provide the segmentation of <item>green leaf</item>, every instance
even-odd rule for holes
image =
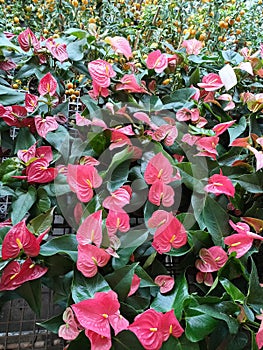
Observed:
[[[0,162],[0,179],[4,185],[5,184],[12,182],[16,182],[18,180],[11,177],[14,176],[21,175],[21,172],[22,168],[20,164],[20,162],[18,158],[7,158],[9,159],[5,159],[1,164]]]
[[[12,203],[11,220],[14,225],[21,221],[26,215],[27,213],[34,203],[36,199],[36,189],[32,186],[30,186],[27,192],[16,191],[16,193],[18,197]]]
[[[212,317],[203,313],[200,313],[194,310],[189,309],[186,313],[186,318],[185,316],[186,323],[185,334],[188,339],[193,342],[197,342],[201,340],[202,340],[214,330],[218,323],[219,322]]]
[[[184,334],[178,339],[177,339],[172,336],[171,335],[167,341],[163,343],[161,350],[200,350],[199,345],[200,344],[194,343],[189,341]]]
[[[82,39],[86,37],[87,37],[88,33],[87,31],[79,29],[80,28],[71,28],[67,29],[64,33],[65,34],[71,35],[76,37],[80,39]]]
[[[76,270],[75,269],[74,276],[72,286],[72,297],[75,303],[77,303],[83,300],[89,299],[94,297],[94,294],[98,292],[106,292],[110,290],[110,288],[108,284],[104,278],[98,272],[94,277],[90,278],[87,278],[81,274],[81,273]]]
[[[230,144],[239,136],[245,131],[247,125],[246,123],[246,119],[243,115],[243,117],[241,117],[238,124],[233,126],[228,129],[228,132],[230,137],[229,144]]]
[[[110,177],[110,179],[108,183],[107,182],[107,187],[110,192],[112,192],[116,190],[122,186],[127,180],[129,172],[129,169],[131,161],[130,160],[126,160],[114,169]]]
[[[49,331],[54,333],[57,334],[60,326],[64,323],[63,318],[62,320],[63,313],[60,313],[62,314],[53,317],[43,322],[38,322],[37,325],[38,325]]]
[[[213,199],[209,196],[207,196],[204,208],[202,213],[204,222],[210,234],[215,245],[223,246],[223,237],[230,234],[230,228],[228,223],[229,219],[229,216],[225,210]]]
[[[32,310],[39,316],[40,316],[41,306],[41,299],[42,301],[41,292],[41,284],[40,279],[35,279],[37,280],[30,281],[25,283],[20,287],[16,290],[18,294],[26,300]]]
[[[166,312],[171,310],[172,308],[175,312],[175,314],[178,319],[181,319],[183,310],[184,310],[184,301],[189,297],[187,280],[186,279],[184,275],[180,275],[182,276],[177,277],[175,281],[175,286],[172,291],[166,294],[161,294],[159,291],[151,306],[151,307],[160,312]]]
[[[147,240],[148,236],[148,232],[146,229],[142,229],[136,230],[131,229],[126,233],[121,235],[120,239],[121,241],[121,248],[125,249],[127,248],[134,247],[138,247],[144,243]]]
[[[15,45],[6,37],[4,33],[0,33],[0,48],[7,48],[15,50],[13,51],[21,52],[21,51],[20,47]]]
[[[69,135],[67,130],[64,126],[60,125],[58,129],[53,132],[49,132],[46,137],[46,139],[55,149],[59,151],[59,153],[63,154],[64,159],[67,159],[69,151]]]
[[[236,180],[235,181],[239,183],[243,188],[249,192],[254,193],[262,193],[263,191],[263,178],[261,173],[260,172],[256,172],[258,173],[248,174],[243,175],[236,177],[230,177]]]
[[[233,64],[233,65],[237,65],[243,61],[244,60],[243,56],[241,56],[238,52],[230,50],[222,50],[221,53],[225,61],[226,61]]]
[[[70,342],[69,347],[68,346],[67,350],[89,350],[91,349],[89,339],[85,336],[85,332],[83,331],[82,331],[77,338]]]
[[[251,272],[249,276],[248,294],[245,300],[245,304],[249,305],[257,314],[261,314],[263,295],[263,288],[260,286],[259,281],[258,274],[256,266],[254,262],[251,257]]]
[[[132,279],[135,272],[136,266],[137,268],[138,263],[134,263],[134,264],[123,267],[106,276],[105,278],[106,280],[109,284],[112,289],[118,294],[119,298],[120,301],[124,300],[127,296],[129,292],[131,285]]]
[[[21,104],[24,102],[25,97],[25,93],[19,92],[11,88],[7,87],[3,85],[0,85],[0,104],[7,106]],[[0,43],[1,41],[3,39],[0,39]]]
[[[165,97],[163,100],[164,105],[163,108],[164,109],[169,109],[173,108],[174,110],[178,110],[184,107],[188,100],[196,93],[195,89],[191,88],[185,88],[177,90],[170,95]]]
[[[243,303],[245,299],[245,295],[232,283],[227,279],[221,277],[219,280],[222,285],[228,294],[232,299],[233,301]]]
[[[54,207],[50,209],[45,213],[40,215],[31,220],[30,221],[28,225],[27,225],[29,230],[34,233],[40,234],[42,233],[50,227],[51,227],[53,220],[53,216],[55,208],[56,207]]]
[[[20,128],[18,134],[16,138],[16,141],[14,153],[16,153],[19,151],[17,150],[22,150],[30,148],[36,141],[36,140],[32,134],[29,130],[29,128]]]
[[[69,235],[62,235],[64,236],[54,238],[41,246],[40,253],[41,255],[46,256],[51,256],[57,254],[67,254],[75,263],[77,260],[77,253],[78,255],[77,246],[77,242],[76,237],[73,233]]]
[[[74,61],[80,61],[83,59],[84,55],[83,45],[84,45],[86,40],[82,39],[82,40],[75,41],[68,44],[67,47],[67,51],[69,58],[70,59]]]
[[[44,188],[40,187],[37,191],[37,201],[36,206],[38,210],[38,213],[43,213],[50,209],[51,203],[51,201],[47,193]]]
[[[133,332],[127,330],[120,332],[117,336],[113,336],[112,341],[112,345],[111,349],[114,350],[131,350],[131,346],[132,344],[132,349],[137,350],[143,350],[144,349],[136,336]]]

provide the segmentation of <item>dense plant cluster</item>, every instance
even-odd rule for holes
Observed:
[[[209,38],[199,38],[197,32],[173,33],[159,31],[165,19],[157,3],[150,1],[137,5],[135,11],[118,11],[125,7],[125,0],[103,6],[73,0],[70,4],[66,2],[45,2],[45,6],[65,6],[76,15],[70,23],[63,21],[64,35],[51,35],[48,29],[44,34],[28,28],[3,32],[0,38],[0,121],[2,162],[0,166],[1,196],[9,196],[12,202],[6,220],[1,223],[0,300],[2,305],[8,299],[22,296],[37,313],[41,306],[41,284],[45,285],[54,292],[55,299],[62,309],[61,314],[41,324],[67,341],[67,349],[126,349],[132,343],[134,349],[216,349],[219,345],[226,349],[259,349],[263,347],[262,304],[262,264],[260,260],[263,224],[262,179],[263,158],[262,111],[263,46],[255,41],[253,49],[244,45],[239,51],[227,50],[210,52]],[[52,235],[54,214],[64,216],[73,232],[56,238]],[[83,5],[92,6],[92,14],[82,28],[70,26],[79,24],[78,13]],[[129,23],[149,20],[147,33],[136,31]],[[178,2],[161,2],[176,14]],[[199,15],[211,5],[209,1],[203,1]],[[106,22],[103,30],[90,18]],[[105,12],[112,4],[112,17],[107,17]],[[220,16],[229,14],[230,2]],[[73,114],[68,111],[72,104],[77,109]],[[142,6],[143,18],[137,15]],[[173,271],[167,267],[172,261]]]

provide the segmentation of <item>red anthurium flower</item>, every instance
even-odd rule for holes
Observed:
[[[167,184],[173,181],[174,181],[173,174],[173,168],[171,164],[167,158],[160,152],[151,159],[147,165],[144,175],[145,180],[147,184],[153,184],[156,180],[160,180],[161,181],[165,184]]]
[[[35,156],[39,158],[44,158],[50,163],[53,159],[53,155],[51,146],[41,146],[36,149],[36,153]]]
[[[203,88],[207,91],[214,91],[219,89],[224,86],[224,85],[219,75],[214,73],[209,73],[209,74],[203,77],[202,79],[202,83],[198,83],[197,85],[202,88]]]
[[[224,243],[229,246],[228,248],[228,252],[230,255],[233,251],[237,253],[236,258],[239,258],[246,254],[252,246],[253,244],[254,238],[249,236],[249,235],[242,233],[244,234],[238,233],[240,234],[233,234],[225,238],[224,239]],[[263,237],[259,236],[259,239],[263,240]]]
[[[85,333],[85,334],[88,338],[91,344],[91,350],[110,350],[112,346],[112,344],[111,339],[101,335],[95,332],[90,330],[86,330]]]
[[[106,220],[106,225],[108,232],[108,233],[110,236],[114,234],[119,230],[121,232],[127,232],[130,228],[130,222],[129,215],[124,211],[119,211],[109,210],[109,213]]]
[[[154,69],[156,73],[160,73],[164,71],[167,68],[168,64],[168,59],[166,55],[167,54],[162,54],[160,50],[156,50],[156,51],[151,52],[148,56],[146,60],[146,65],[148,69]]]
[[[32,113],[36,108],[38,104],[38,96],[28,93],[26,93],[25,96],[25,107],[28,112]]]
[[[111,145],[109,146],[109,150],[112,150],[116,148],[125,146],[126,145],[132,145],[130,138],[123,133],[117,130],[113,130],[111,136]]]
[[[181,46],[185,48],[188,55],[198,55],[200,52],[203,46],[203,43],[201,41],[194,39],[190,39],[188,40],[184,40]]]
[[[148,93],[146,90],[146,89],[139,85],[134,74],[128,74],[124,75],[119,84],[116,84],[116,90],[126,90],[130,93]]]
[[[102,249],[90,244],[87,244],[83,245],[79,245],[78,248],[78,254],[77,267],[80,272],[86,277],[92,277],[96,275],[98,271],[98,267],[103,267],[107,264],[110,259],[111,256],[103,249]]]
[[[19,150],[17,153],[18,158],[24,162],[24,163],[28,163],[31,159],[35,157],[36,149],[36,144],[33,144],[29,149],[25,150]]]
[[[148,198],[150,202],[158,206],[162,205],[161,204],[165,207],[169,207],[173,205],[174,203],[174,196],[175,194],[173,189],[171,186],[164,183],[160,180],[156,180],[152,185],[149,191]]]
[[[35,119],[35,124],[37,132],[41,137],[46,138],[47,133],[54,130],[58,129],[59,126],[57,122],[55,117],[48,116],[44,118],[43,118],[39,115],[37,116],[35,116],[34,121]]]
[[[104,208],[113,210],[119,212],[121,208],[130,203],[131,195],[132,195],[130,186],[121,186],[120,188],[116,190],[111,193],[111,196],[106,197],[103,202],[103,206]]]
[[[223,123],[218,124],[215,126],[214,126],[212,130],[216,133],[216,136],[218,136],[222,134],[224,132],[235,123],[235,120],[231,121]]]
[[[48,269],[36,264],[29,258],[24,261],[22,265],[16,261],[11,261],[4,269],[1,277],[0,284],[0,291],[9,290],[13,290],[21,286],[25,282],[37,279],[41,277],[46,273]]]
[[[52,56],[58,60],[58,61],[63,62],[68,59],[68,54],[66,48],[66,44],[57,44],[53,38],[48,38],[45,45],[47,49],[51,52]]]
[[[80,160],[80,164],[83,165],[89,165],[96,166],[100,164],[100,162],[96,159],[91,156],[83,156]]]
[[[0,223],[0,228],[10,226],[12,226],[12,222],[10,218],[6,219],[5,221],[1,222]]]
[[[141,278],[139,278],[135,273],[133,276],[131,285],[130,290],[127,296],[129,297],[130,296],[134,294],[138,289],[140,284]]]
[[[108,37],[104,40],[108,43],[109,43],[114,51],[119,54],[123,54],[128,60],[132,57],[132,50],[130,45],[127,39],[123,37],[117,36],[116,36],[112,38],[110,37]]]
[[[235,193],[235,188],[232,183],[230,179],[222,174],[222,171],[221,174],[216,174],[212,176],[208,179],[208,185],[205,186],[204,189],[207,192],[215,194],[217,196],[222,194],[226,194],[227,196],[234,197]]]
[[[183,246],[187,243],[187,234],[184,227],[181,223],[177,218],[173,217],[169,222],[168,225],[160,226],[155,233],[152,245],[156,251],[160,254],[168,252],[173,248],[179,248]]]
[[[261,323],[258,331],[256,335],[256,342],[259,349],[261,349],[263,346],[263,314],[259,315],[257,315],[256,318],[262,321],[261,322]],[[262,313],[262,308],[261,311]]]
[[[195,155],[198,156],[205,156],[210,157],[214,159],[216,159],[217,153],[216,147],[219,141],[219,137],[217,136],[205,136],[203,137],[198,137],[198,139],[196,139],[195,144],[199,153]]]
[[[184,134],[181,141],[188,144],[188,145],[193,146],[198,140],[202,138],[203,137],[192,135],[187,133],[185,134]]]
[[[245,223],[239,222],[236,224],[231,220],[229,220],[229,223],[230,225],[237,233],[242,234],[246,234],[250,232],[250,227]]]
[[[174,285],[174,278],[170,276],[166,275],[159,275],[155,278],[154,283],[156,283],[160,288],[160,292],[162,293],[166,293],[173,289]]]
[[[176,119],[179,121],[186,121],[190,120],[193,122],[197,122],[200,118],[200,114],[198,109],[196,108],[191,109],[191,110],[185,107],[177,111],[176,115]]]
[[[163,231],[165,227],[167,227],[172,219],[174,218],[173,214],[164,210],[158,210],[154,212],[151,217],[148,221],[148,227],[151,228],[156,228],[160,231],[157,232],[156,230],[156,234]]]
[[[30,183],[46,183],[50,182],[54,180],[58,174],[58,170],[54,168],[48,168],[49,164],[49,161],[45,158],[40,158],[42,159],[38,159],[31,163],[29,165],[26,169],[27,181]]]
[[[110,85],[110,78],[114,77],[116,74],[111,65],[107,62],[101,59],[97,59],[88,63],[88,69],[91,76],[93,80],[97,85],[101,87],[106,88]]]
[[[171,335],[176,338],[180,338],[184,331],[177,319],[174,313],[174,310],[170,310],[170,311],[163,314],[162,317],[162,324],[163,340],[166,341],[169,337]]]
[[[67,307],[63,314],[63,321],[66,323],[59,327],[58,334],[58,336],[66,340],[74,340],[79,334],[80,330],[74,316],[74,314],[71,308],[69,307]]]
[[[14,62],[12,61],[14,60],[8,59],[10,60],[1,61],[0,64],[0,70],[8,71],[16,68],[17,66],[18,65]]]
[[[28,257],[34,257],[38,255],[40,250],[40,243],[42,239],[47,232],[46,232],[37,238],[33,233],[29,231],[25,223],[25,219],[11,228],[8,232],[4,238],[2,245],[2,259],[5,260],[12,258],[16,258],[22,250]]]
[[[77,112],[76,115],[76,125],[79,126],[98,126],[104,128],[102,129],[107,129],[107,126],[103,120],[97,118],[93,118],[92,121],[88,119],[81,115]]]
[[[39,45],[39,42],[34,33],[28,28],[22,32],[18,35],[18,42],[21,48],[25,51],[29,51],[31,47],[35,48],[36,47]]]
[[[117,294],[112,291],[107,292],[97,292],[93,299],[84,300],[76,304],[71,305],[76,316],[78,321],[82,327],[84,327],[85,331],[92,331],[100,335],[109,339],[111,338],[111,330],[110,326],[112,326],[115,332],[115,335],[122,330],[127,329],[129,324],[127,320],[119,314],[120,303],[117,298]]]
[[[162,125],[156,129],[152,135],[153,140],[157,141],[161,141],[164,140],[164,144],[167,146],[171,146],[175,143],[174,142],[178,135],[178,131],[176,127],[176,126],[165,124],[166,125]]]
[[[110,93],[107,87],[103,87],[98,84],[94,81],[92,83],[93,89],[88,92],[91,98],[96,99],[100,96],[105,97],[109,96],[109,92]]]
[[[240,138],[235,139],[230,145],[230,146],[235,147],[245,147],[249,146],[249,142],[250,138],[248,135],[248,137]]]
[[[145,350],[159,350],[161,347],[164,340],[164,336],[162,328],[162,313],[158,312],[153,309],[149,309],[135,317],[134,322],[129,326],[129,330],[133,332],[137,337],[141,343]]]
[[[101,186],[102,182],[102,178],[100,177],[96,168],[90,165],[73,165],[69,164],[68,169],[67,180],[72,191],[76,193],[78,198],[82,202],[87,202],[91,200],[93,196],[93,188],[97,188]]]
[[[57,88],[57,82],[50,72],[46,74],[39,82],[38,90],[40,94],[40,96],[44,96],[44,95],[48,94],[52,97],[55,93]]]
[[[100,210],[90,215],[83,221],[78,230],[76,236],[78,243],[82,245],[94,243],[97,247],[100,247],[102,240],[102,210]]]
[[[218,271],[225,264],[228,259],[227,254],[220,246],[214,246],[208,249],[204,248],[200,249],[199,255],[201,259],[198,259],[195,264],[197,269],[201,271],[202,272],[211,272]]]

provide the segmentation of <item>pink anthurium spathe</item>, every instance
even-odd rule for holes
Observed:
[[[147,90],[143,87],[139,85],[134,74],[126,74],[121,78],[120,83],[116,84],[116,90],[125,90],[130,93],[147,93]]]
[[[48,38],[45,44],[46,48],[51,52],[52,56],[58,60],[58,61],[63,62],[67,60],[68,58],[68,56],[66,44],[62,44],[56,43],[54,39],[52,38]]]
[[[29,165],[26,169],[27,181],[30,183],[46,183],[50,182],[54,180],[58,174],[58,170],[55,168],[48,168],[49,164],[49,161],[45,158],[39,158],[33,162],[29,164]]]
[[[93,331],[89,330],[85,330],[85,334],[89,340],[91,345],[91,350],[109,350],[113,347],[112,346],[111,338],[108,338],[97,333]]]
[[[28,112],[32,113],[36,108],[38,104],[38,96],[34,95],[35,94],[26,93],[25,96],[25,107]]]
[[[219,75],[214,73],[209,73],[209,74],[205,76],[202,78],[202,82],[197,84],[199,87],[203,88],[207,91],[214,91],[219,89],[223,87],[224,85]]]
[[[72,191],[75,192],[78,198],[82,202],[87,202],[91,200],[93,196],[93,189],[100,187],[102,183],[102,179],[98,173],[97,169],[93,166],[89,165],[75,165],[69,164],[68,167],[67,181]]]
[[[236,258],[239,258],[246,254],[249,251],[253,244],[254,238],[246,234],[242,234],[241,233],[237,234],[233,234],[229,236],[224,238],[224,242],[228,247],[228,253],[231,254],[232,252],[236,252]],[[262,241],[263,237],[259,236]]]
[[[84,220],[80,226],[77,231],[76,237],[79,244],[83,245],[88,244],[94,244],[98,247],[100,247],[102,240],[102,210],[97,211],[91,214],[86,218]]]
[[[93,81],[99,86],[103,88],[107,88],[110,84],[110,78],[115,77],[116,73],[113,69],[110,63],[101,59],[97,59],[88,63],[88,69]]]
[[[222,123],[220,123],[215,126],[214,126],[212,130],[216,133],[216,136],[218,136],[222,134],[223,133],[237,121],[235,120],[233,120],[228,122]]]
[[[35,157],[36,149],[36,144],[33,144],[29,149],[21,150],[20,149],[17,153],[18,158],[24,162],[24,163],[28,163],[31,159]]]
[[[4,269],[0,281],[0,291],[13,290],[21,286],[25,282],[37,279],[43,276],[47,272],[48,268],[42,266],[34,263],[29,257],[21,265],[18,261],[12,260]]]
[[[50,132],[58,129],[59,126],[57,122],[55,117],[48,116],[44,118],[38,115],[34,119],[37,132],[41,137],[45,138],[49,131]]]
[[[235,188],[232,183],[230,179],[222,174],[222,172],[219,173],[221,174],[215,174],[208,179],[208,184],[203,188],[206,192],[215,194],[217,196],[224,194],[231,197],[234,197],[235,193]]]
[[[161,180],[164,184],[168,184],[174,180],[173,175],[173,168],[171,164],[167,158],[160,152],[152,158],[151,159],[148,163],[144,174],[144,178],[147,184],[152,184],[157,180]]]
[[[107,37],[105,38],[105,42],[109,43],[114,51],[119,54],[123,54],[128,60],[132,57],[132,50],[130,45],[127,39],[123,37],[117,36],[113,37]]]
[[[204,273],[217,271],[224,266],[226,262],[228,259],[227,253],[224,251],[222,247],[218,246],[214,246],[207,249],[206,248],[202,248],[199,253],[200,259],[196,260],[195,264],[197,269]]]
[[[118,212],[122,208],[126,205],[130,203],[131,195],[132,195],[131,188],[130,186],[121,186],[120,188],[112,192],[110,196],[106,197],[103,202],[103,206],[104,208],[113,210]]]
[[[164,227],[160,226],[160,228],[156,230],[153,241],[152,245],[155,250],[160,254],[162,254],[168,252],[173,248],[177,249],[185,245],[187,242],[188,237],[184,227],[180,221],[176,218],[174,217],[169,221],[168,225],[164,225]]]
[[[206,136],[202,137],[196,136],[192,136],[196,138],[195,144],[199,153],[196,154],[196,156],[203,156],[210,157],[215,160],[218,153],[217,154],[216,145],[217,147],[219,141],[219,137],[217,136]]]
[[[56,80],[49,71],[39,82],[38,89],[40,96],[43,96],[48,94],[51,96],[52,96],[56,93],[57,85],[58,85]]]
[[[109,212],[106,221],[106,225],[108,232],[109,236],[113,235],[114,234],[118,231],[123,232],[127,232],[130,228],[130,219],[128,214],[124,211],[119,211],[109,210]]]
[[[86,245],[80,245],[78,246],[78,250],[77,269],[86,277],[92,277],[96,275],[98,271],[98,267],[103,267],[107,264],[110,259],[111,256],[103,249],[93,245],[89,244],[84,244]]]
[[[165,342],[170,336],[171,335],[176,338],[180,338],[184,331],[184,330],[181,326],[174,313],[174,310],[170,310],[162,315],[162,328],[163,338]]]
[[[139,278],[135,273],[133,276],[131,285],[130,290],[127,296],[128,296],[128,297],[132,295],[138,290],[141,280],[140,276]]]
[[[101,336],[106,338],[111,339],[111,326],[112,326],[116,334],[123,330],[128,328],[129,323],[125,318],[121,316],[119,312],[120,304],[117,298],[117,294],[112,291],[107,292],[97,292],[93,298],[86,300],[81,301],[78,303],[72,305],[72,308],[78,321],[83,328],[87,331],[93,331]]]
[[[37,237],[31,232],[28,229],[25,223],[25,219],[11,228],[8,232],[4,238],[2,245],[2,259],[5,260],[12,258],[17,258],[22,250],[28,257],[34,257],[38,255],[40,250],[40,243],[42,239],[47,232],[45,231],[41,236]]]
[[[165,207],[169,207],[173,205],[174,203],[174,196],[175,194],[173,188],[169,185],[166,184],[160,180],[156,180],[152,185],[149,191],[148,198],[150,202],[157,206],[160,206],[161,204]]]
[[[59,327],[58,334],[58,336],[66,340],[74,340],[79,335],[80,331],[80,330],[74,316],[74,314],[71,308],[69,307],[67,307],[63,314],[62,318],[65,323]]]
[[[184,40],[181,46],[185,48],[188,55],[198,55],[200,52],[203,46],[203,43],[201,41],[194,39],[190,39],[188,40]]]
[[[160,73],[164,71],[167,68],[168,64],[168,59],[166,55],[167,54],[162,54],[160,50],[156,50],[156,51],[151,52],[148,56],[146,60],[146,65],[148,69],[154,69],[156,73]]]
[[[18,42],[20,46],[25,52],[29,51],[32,47],[34,48],[38,46],[39,44],[39,42],[35,35],[31,30],[32,29],[28,28],[26,29],[18,35]]]
[[[166,275],[159,275],[154,279],[154,283],[158,285],[160,288],[160,293],[164,294],[172,290],[175,282],[173,277]]]

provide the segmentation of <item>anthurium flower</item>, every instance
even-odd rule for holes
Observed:
[[[38,158],[42,158],[40,159],[44,158],[49,162],[51,162],[53,159],[53,155],[51,146],[41,146],[36,149],[36,154],[34,155]]]
[[[37,116],[35,116],[34,121],[35,119],[35,124],[37,132],[41,137],[45,138],[49,131],[50,132],[58,129],[59,126],[57,122],[55,117],[48,116],[44,118],[43,118],[39,115]]]
[[[251,226],[252,226],[256,233],[259,233],[263,231],[263,220],[257,218],[249,217],[241,217],[241,220],[245,222]]]
[[[212,286],[214,281],[213,276],[211,272],[204,272],[198,271],[196,275],[196,279],[197,283],[201,284],[202,283],[203,283],[208,286]]]
[[[263,314],[259,315],[258,315],[255,317],[261,321],[261,323],[257,333],[256,334],[256,342],[259,349],[262,349],[263,345]],[[261,311],[262,313],[262,310]]]
[[[170,221],[174,218],[173,214],[164,210],[156,210],[148,221],[148,227],[151,228],[156,228],[160,231],[157,232],[156,230],[156,234],[163,231],[165,227],[169,225]]]
[[[130,59],[132,56],[132,50],[130,45],[127,39],[123,37],[117,36],[116,36],[112,38],[111,37],[107,37],[105,38],[105,42],[109,43],[114,51],[119,54],[123,54],[127,59]]]
[[[259,151],[253,147],[249,145],[247,145],[247,148],[255,155],[256,161],[256,171],[257,171],[263,168],[263,152],[261,151]]]
[[[226,101],[228,101],[227,105],[223,108],[224,111],[228,111],[234,109],[235,107],[235,103],[234,103],[231,95],[229,94],[223,94],[219,96],[218,95],[217,100]]]
[[[216,134],[216,136],[218,136],[222,134],[223,133],[237,121],[233,120],[228,122],[222,123],[220,123],[213,127],[212,129]]]
[[[103,87],[98,84],[94,81],[92,83],[93,89],[88,92],[91,98],[95,99],[95,100],[100,96],[105,97],[109,96],[109,92],[110,93],[107,87]]]
[[[36,144],[33,144],[29,149],[21,150],[20,149],[17,153],[18,158],[24,162],[24,163],[28,163],[29,161],[30,160],[35,157],[36,149]]]
[[[199,120],[200,116],[199,110],[196,108],[189,109],[189,108],[184,107],[176,112],[176,119],[179,121],[186,121],[191,120],[192,122],[196,122]]]
[[[84,220],[78,229],[77,232],[76,236],[78,243],[82,245],[94,243],[97,247],[100,247],[102,240],[102,210],[100,210],[94,213],[93,213],[86,218]]]
[[[65,323],[59,327],[58,334],[58,336],[66,340],[74,340],[79,334],[80,330],[74,316],[74,314],[71,308],[69,307],[67,307],[63,314],[62,318]]]
[[[125,74],[120,81],[120,83],[116,84],[116,87],[115,87],[117,91],[120,90],[127,90],[127,92],[132,93],[147,93],[147,90],[138,84],[138,83],[134,74]]]
[[[48,38],[46,41],[45,45],[47,49],[51,52],[52,56],[58,60],[58,61],[63,62],[68,59],[68,55],[66,47],[66,44],[57,44],[53,38]]]
[[[10,59],[3,61],[0,62],[0,70],[8,71],[11,70],[15,69],[17,66],[17,64]]]
[[[184,331],[176,317],[174,313],[174,310],[170,310],[162,315],[162,324],[163,340],[166,341],[170,336],[171,335],[176,338],[180,338]]]
[[[235,147],[247,147],[249,144],[250,137],[248,136],[249,137],[239,138],[235,139],[230,145],[230,146]]]
[[[173,168],[171,164],[167,158],[160,152],[151,159],[148,163],[144,174],[144,178],[147,184],[153,184],[156,180],[160,180],[161,181],[165,184],[167,184],[173,181],[174,181],[173,174]]]
[[[96,275],[98,271],[98,267],[103,267],[107,264],[110,259],[111,256],[103,249],[99,248],[96,246],[90,244],[86,244],[84,245],[79,245],[78,248],[78,252],[77,267],[80,272],[86,277],[92,277]]]
[[[130,228],[130,222],[129,215],[124,211],[119,211],[109,210],[109,212],[106,221],[106,225],[108,232],[108,233],[110,236],[114,234],[118,231],[123,232],[127,232]]]
[[[33,162],[29,164],[29,165],[26,169],[27,181],[30,183],[46,183],[50,182],[54,180],[58,174],[58,170],[55,168],[48,168],[49,164],[49,161],[45,158],[39,158]]]
[[[214,73],[209,73],[209,74],[205,76],[202,78],[202,82],[197,84],[199,87],[203,88],[207,91],[214,91],[219,89],[224,86],[224,85],[219,75]]]
[[[200,259],[196,260],[195,264],[197,269],[204,273],[217,271],[224,266],[224,265],[228,259],[227,254],[220,246],[213,246],[213,247],[206,249],[207,248],[202,248],[199,252]]]
[[[40,96],[44,96],[44,95],[48,94],[52,97],[55,93],[57,88],[57,82],[50,72],[48,72],[39,82],[38,89]]]
[[[160,73],[164,71],[167,68],[168,64],[168,59],[166,55],[167,54],[162,54],[160,50],[156,50],[156,51],[151,52],[148,56],[146,60],[146,65],[148,69],[154,69],[156,73]]]
[[[78,198],[82,202],[86,202],[90,201],[93,196],[93,189],[101,186],[102,182],[102,178],[100,177],[96,168],[90,165],[75,165],[69,164],[68,169],[67,180],[72,191],[75,192]]]
[[[113,130],[111,136],[111,143],[109,147],[109,150],[112,150],[116,148],[122,147],[126,145],[132,145],[130,138],[123,133],[117,130]]]
[[[126,205],[130,203],[131,195],[132,195],[131,188],[130,186],[121,186],[120,188],[112,192],[110,196],[106,197],[103,202],[103,206],[104,208],[113,210],[118,212],[122,208]]]
[[[1,277],[0,284],[0,291],[13,290],[21,286],[25,282],[37,279],[41,277],[46,273],[48,269],[36,264],[29,258],[24,261],[22,265],[17,261],[11,261],[4,269]]]
[[[95,332],[90,330],[86,330],[85,333],[85,334],[89,340],[91,345],[91,350],[110,350],[112,346],[111,338],[108,338],[99,334]]]
[[[91,76],[93,80],[97,85],[101,87],[106,88],[110,85],[110,78],[114,77],[116,74],[111,65],[107,62],[101,59],[97,59],[88,63],[88,69]]]
[[[32,113],[36,108],[38,104],[38,96],[34,95],[35,94],[26,93],[25,96],[25,107],[28,112]]]
[[[135,274],[133,276],[131,285],[130,290],[127,296],[129,297],[130,296],[134,294],[138,289],[140,284],[141,278],[139,277]]]
[[[215,194],[217,196],[222,194],[226,194],[227,196],[234,197],[235,193],[235,188],[232,183],[230,179],[222,174],[222,172],[219,173],[221,174],[216,174],[212,176],[208,179],[208,185],[205,186],[204,189],[207,192]]]
[[[110,326],[112,326],[115,332],[115,335],[119,333],[122,330],[127,329],[129,323],[125,318],[121,316],[119,312],[120,304],[117,298],[117,294],[112,291],[107,292],[99,292],[95,293],[94,298],[82,301],[78,303],[72,305],[72,308],[78,321],[83,328],[87,331],[92,331],[106,338],[111,339],[111,330]]]
[[[217,153],[216,147],[219,141],[219,137],[217,136],[205,136],[203,137],[199,137],[195,142],[196,147],[199,152],[196,156],[205,156],[210,157],[214,159],[216,159]]]
[[[184,227],[180,221],[176,218],[174,217],[169,221],[168,225],[160,226],[160,228],[156,230],[153,241],[152,245],[155,250],[160,254],[168,252],[173,248],[179,248],[183,246],[187,243],[187,234]]]
[[[149,201],[155,205],[160,206],[161,204],[165,207],[169,207],[173,205],[174,203],[174,196],[175,194],[173,188],[169,185],[165,184],[164,182],[160,180],[156,180],[152,185],[149,191],[148,197]]]
[[[158,285],[160,288],[160,292],[163,294],[168,292],[173,289],[174,285],[174,278],[170,276],[166,275],[159,275],[154,279],[154,283]]]
[[[47,232],[45,231],[41,236],[37,237],[31,232],[29,231],[27,227],[24,219],[11,228],[8,232],[4,238],[2,245],[2,259],[5,260],[12,258],[16,258],[22,250],[28,257],[34,257],[38,255],[40,250],[40,243],[44,236]]]
[[[200,52],[203,46],[203,43],[201,41],[194,39],[190,39],[188,40],[184,40],[181,46],[185,48],[188,55],[198,55]]]
[[[164,124],[166,125],[162,125],[155,130],[151,135],[152,135],[152,139],[156,141],[161,141],[163,140],[165,145],[168,146],[172,146],[174,143],[178,135],[178,131],[176,127],[177,126],[172,125]]]
[[[238,233],[240,234],[233,234],[225,238],[224,239],[224,243],[229,246],[228,248],[228,252],[230,255],[233,251],[237,253],[236,258],[239,258],[246,254],[252,246],[253,245],[254,237],[250,237],[249,235],[242,233],[244,234]],[[258,239],[263,240],[263,237],[259,236],[258,235]]]
[[[33,47],[34,48],[38,46],[39,44],[39,42],[35,35],[31,30],[32,29],[27,28],[27,29],[20,33],[17,38],[20,46],[23,50],[27,52],[28,51]]]

